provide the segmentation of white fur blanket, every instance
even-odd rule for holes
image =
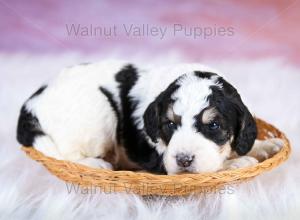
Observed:
[[[18,112],[25,99],[45,81],[56,74],[62,67],[82,62],[98,60],[99,57],[86,57],[74,54],[67,54],[51,56],[36,56],[24,54],[11,55],[5,54],[0,54],[1,77],[0,84],[0,158],[0,219],[152,219],[244,219],[300,219],[300,162],[299,158],[300,148],[300,86],[300,67],[295,67],[278,59],[260,60],[230,60],[219,62],[209,60],[203,62],[221,70],[229,81],[236,86],[249,108],[258,116],[272,123],[285,132],[291,141],[293,149],[292,157],[283,165],[248,182],[235,187],[229,192],[183,197],[170,198],[166,197],[143,197],[121,193],[114,194],[96,193],[87,193],[83,191],[69,190],[64,182],[51,175],[38,163],[29,159],[20,149],[15,139],[15,134]]]

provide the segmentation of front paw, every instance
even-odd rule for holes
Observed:
[[[257,161],[254,157],[246,156],[242,156],[238,158],[225,161],[223,165],[223,170],[228,170],[242,168],[252,166],[258,163],[258,159]]]
[[[283,140],[278,138],[270,138],[272,139],[262,140],[256,140],[254,145],[253,148],[248,155],[252,156],[259,160],[259,161],[263,161],[271,157],[275,154],[280,151],[284,144]]]

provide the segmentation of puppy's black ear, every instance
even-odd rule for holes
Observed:
[[[159,111],[157,101],[154,101],[148,106],[143,116],[144,122],[144,127],[146,132],[154,143],[157,143],[157,139],[159,131]]]
[[[144,122],[144,127],[146,132],[154,143],[157,143],[157,139],[159,135],[160,129],[160,117],[161,113],[166,111],[168,106],[173,102],[171,96],[174,92],[176,90],[180,87],[177,84],[177,80],[174,81],[174,82],[169,85],[167,89],[160,93],[156,99],[148,106],[143,116]]]
[[[234,149],[238,155],[244,155],[248,153],[251,149],[257,136],[257,130],[255,121],[253,117],[244,104],[241,101],[240,106],[240,111],[238,116],[238,120],[237,131],[236,136],[232,144]]]
[[[237,116],[236,126],[234,139],[232,143],[232,147],[235,152],[239,155],[244,155],[248,153],[251,149],[257,136],[257,129],[255,120],[251,114],[248,109],[244,104],[239,94],[236,89],[222,78],[218,79],[223,85],[225,96],[233,106],[236,112]]]

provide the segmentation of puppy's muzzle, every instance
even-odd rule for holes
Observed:
[[[177,165],[181,167],[186,168],[190,166],[191,166],[192,163],[195,157],[194,155],[190,155],[181,153],[182,154],[177,154],[176,157],[176,161]]]

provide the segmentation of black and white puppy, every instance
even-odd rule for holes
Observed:
[[[24,146],[33,147],[47,155],[60,159],[69,160],[90,166],[111,169],[143,169],[151,172],[173,174],[184,172],[196,173],[243,167],[253,165],[279,151],[282,145],[281,140],[273,139],[265,141],[255,141],[257,134],[255,121],[248,109],[243,103],[236,89],[221,77],[214,70],[198,64],[186,64],[144,69],[121,61],[107,61],[94,64],[80,65],[63,70],[57,78],[41,88],[26,101],[21,110],[17,131],[17,139]]]

